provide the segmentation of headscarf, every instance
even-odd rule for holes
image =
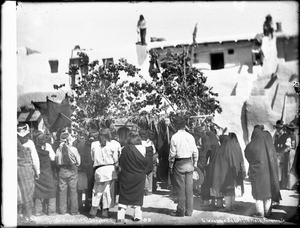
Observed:
[[[30,132],[28,124],[20,123],[19,125],[18,123],[17,130],[17,137],[20,141],[20,142],[22,145],[27,142],[28,142],[29,138],[29,134]]]

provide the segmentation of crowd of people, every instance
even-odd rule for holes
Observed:
[[[88,132],[84,129],[80,129],[75,133],[68,128],[64,129],[57,135],[39,131],[30,134],[29,125],[20,122],[17,127],[18,189],[18,220],[27,223],[34,223],[32,216],[63,214],[77,215],[81,213],[94,219],[101,210],[101,217],[106,218],[110,217],[109,209],[118,206],[117,222],[124,222],[127,207],[134,207],[133,221],[138,221],[142,220],[142,210],[144,197],[156,191],[154,181],[158,172],[159,158],[155,144],[149,138],[149,131],[145,129],[130,131],[125,142],[120,143],[116,129],[102,128]],[[171,214],[180,217],[193,215],[193,195],[200,195],[203,201],[202,207],[212,207],[216,210],[231,213],[234,209],[235,197],[244,195],[244,180],[248,176],[252,186],[252,195],[256,202],[256,211],[252,216],[261,217],[267,217],[271,215],[272,205],[280,203],[281,198],[280,189],[296,189],[298,182],[296,171],[296,138],[295,131],[297,127],[292,121],[289,125],[277,120],[275,127],[276,131],[273,137],[262,125],[256,125],[253,130],[250,141],[246,146],[244,154],[250,168],[246,172],[243,153],[237,136],[233,131],[226,134],[226,130],[219,135],[213,126],[196,126],[191,132],[186,126],[185,118],[179,116],[175,118],[173,122],[177,132],[171,136],[168,157],[169,173],[173,198],[178,208]],[[194,174],[195,169],[203,178],[199,186],[195,189]]]
[[[156,174],[158,156],[154,144],[149,138],[147,130],[141,129],[137,132],[129,132],[126,143],[122,142],[122,148],[115,130],[104,128],[87,132],[83,129],[76,131],[76,137],[69,128],[63,129],[59,135],[35,131],[31,134],[28,124],[19,123],[17,128],[18,148],[18,219],[26,223],[33,223],[32,215],[38,216],[45,215],[65,214],[76,215],[87,212],[90,218],[95,218],[99,209],[103,218],[109,218],[109,209],[116,205],[116,196],[119,195],[118,210],[118,221],[125,220],[125,213],[127,206],[133,206],[135,211],[134,220],[138,221],[142,219],[142,209],[144,195],[152,194],[153,178]]]

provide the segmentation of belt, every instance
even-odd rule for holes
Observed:
[[[175,161],[188,160],[192,158],[190,157],[186,158],[175,158]]]
[[[103,165],[95,166],[94,169],[95,170],[101,167],[106,166],[113,165],[115,164],[107,164]]]

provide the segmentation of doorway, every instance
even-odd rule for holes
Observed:
[[[224,54],[222,53],[213,53],[209,56],[211,56],[211,70],[223,69],[224,67]]]

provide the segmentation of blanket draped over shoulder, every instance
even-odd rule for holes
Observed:
[[[252,194],[255,200],[261,200],[269,198],[278,203],[281,198],[279,187],[279,181],[278,176],[277,165],[275,156],[276,156],[275,150],[270,133],[257,128],[254,128],[251,138],[251,142],[246,146],[245,151],[245,156],[249,163],[249,176],[251,181],[252,189]]]
[[[146,175],[146,169],[148,164],[149,158],[147,157],[151,156],[147,150],[145,158],[138,150],[134,145],[126,145],[122,150],[121,155],[119,160],[119,164],[121,168],[121,171],[119,175],[119,203],[127,205],[131,205],[142,206],[143,204],[144,190]]]
[[[222,143],[215,155],[212,165],[211,174],[211,186],[212,192],[215,192],[217,196],[220,193],[224,194],[228,189],[234,189],[238,185],[243,186],[242,169],[243,158],[241,150],[239,144],[232,139],[228,136],[224,136]]]

